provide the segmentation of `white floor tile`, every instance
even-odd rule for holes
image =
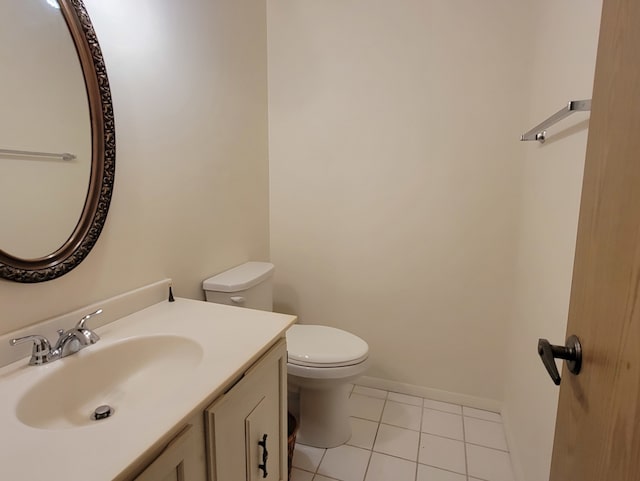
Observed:
[[[514,481],[514,477],[508,452],[506,452],[471,444],[467,444],[466,447],[469,475],[486,480],[495,481]]]
[[[369,396],[370,397],[374,397],[380,399],[387,399],[387,391],[382,390],[378,389],[361,386],[355,385],[353,391],[353,393]]]
[[[422,407],[390,401],[388,400],[385,405],[382,416],[382,422],[388,424],[418,431],[420,430],[421,416]]]
[[[380,399],[358,394],[354,392],[349,399],[349,408],[351,416],[361,418],[372,420],[377,422],[380,420],[385,401],[384,399]]]
[[[337,479],[341,481],[363,481],[371,453],[371,451],[347,445],[343,445],[335,448],[328,449],[318,469],[318,474]]]
[[[424,409],[423,412],[421,431],[427,433],[446,437],[459,440],[464,440],[462,416],[459,415],[431,409]]]
[[[313,447],[297,443],[295,447],[292,465],[303,470],[314,472],[316,471],[325,452],[325,449]]]
[[[443,470],[429,466],[418,464],[417,477],[417,481],[466,481],[466,476],[448,471]]]
[[[365,479],[365,481],[415,481],[416,463],[414,462],[378,453],[373,453],[369,465]]]
[[[387,398],[388,400],[412,405],[417,406],[422,406],[423,402],[422,398],[399,393],[389,392]]]
[[[378,428],[378,424],[377,422],[356,418],[350,418],[352,430],[352,435],[350,439],[347,443],[349,445],[371,450],[373,446]]]
[[[423,407],[447,412],[457,414],[462,414],[462,407],[459,405],[438,401],[428,399],[424,399]]]
[[[422,433],[421,438],[418,463],[425,464],[462,474],[466,474],[466,469],[464,443],[460,441]]]
[[[502,450],[508,451],[506,440],[502,424],[469,417],[464,417],[465,435],[466,442]]]
[[[351,413],[352,437],[345,445],[326,450],[300,444],[296,444],[291,481],[514,481],[502,420],[498,413],[376,389],[354,385],[349,400],[349,408]]]
[[[419,432],[384,424],[380,424],[374,447],[374,451],[395,456],[413,461],[417,461],[417,455],[419,440]]]
[[[495,422],[502,422],[502,418],[500,414],[494,412],[472,408],[464,406],[463,411],[464,416],[472,417]]]
[[[301,470],[296,468],[292,468],[291,473],[290,481],[312,481],[314,474],[310,472]]]

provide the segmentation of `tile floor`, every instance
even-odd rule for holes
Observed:
[[[514,481],[511,464],[500,414],[356,385],[352,389],[349,399],[353,434],[345,445],[330,449],[322,449],[296,444],[291,481]]]

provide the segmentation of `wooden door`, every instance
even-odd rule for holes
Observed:
[[[583,343],[583,371],[576,377],[563,368],[550,481],[640,481],[640,0],[604,0],[597,60],[571,295],[567,335],[576,334]]]

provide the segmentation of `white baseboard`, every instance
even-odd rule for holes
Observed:
[[[367,376],[362,376],[355,381],[356,384],[368,387],[410,395],[422,397],[444,402],[452,403],[499,413],[502,411],[502,403],[496,400],[478,397],[415,385],[373,377]]]

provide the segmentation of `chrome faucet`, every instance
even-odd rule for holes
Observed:
[[[100,338],[96,333],[84,326],[87,321],[91,317],[102,313],[102,308],[98,310],[85,316],[72,328],[66,331],[62,329],[57,331],[59,336],[55,346],[52,350],[50,343],[44,336],[38,335],[30,335],[18,338],[12,339],[8,342],[13,346],[25,342],[33,342],[32,354],[29,365],[42,365],[71,355],[88,346],[96,343]]]

